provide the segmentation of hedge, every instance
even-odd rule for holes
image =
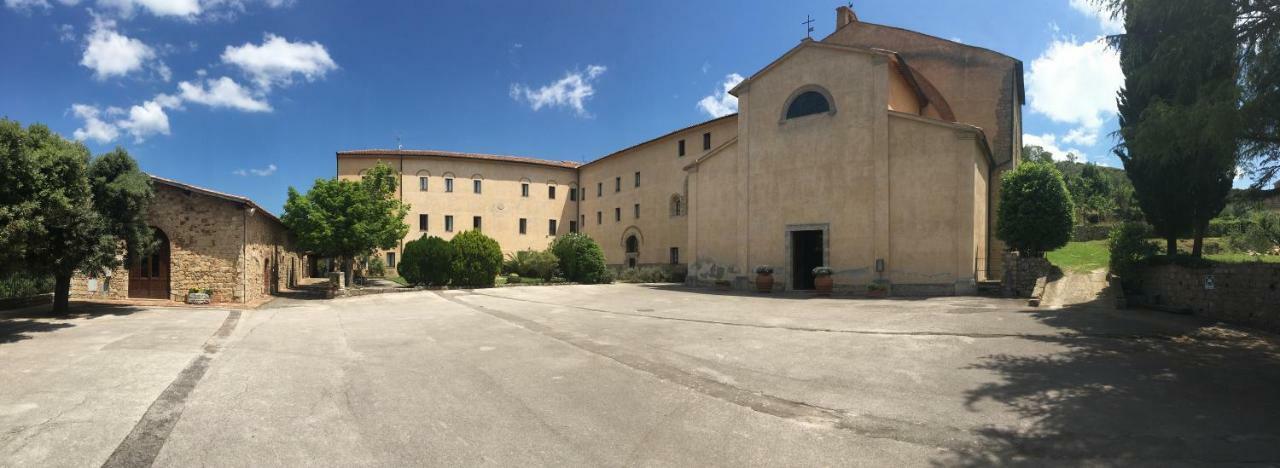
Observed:
[[[398,267],[398,272],[411,285],[425,285],[440,286],[447,285],[453,276],[453,264],[456,253],[453,245],[439,237],[429,236],[406,243],[402,259]]]
[[[559,260],[559,267],[562,274],[570,281],[586,284],[610,283],[613,278],[606,266],[603,253],[598,244],[592,238],[580,233],[570,233],[556,239],[551,246],[550,250]]]
[[[454,237],[450,242],[456,252],[453,262],[453,283],[456,285],[474,287],[492,287],[501,268],[503,260],[501,248],[498,242],[477,230],[468,230]]]

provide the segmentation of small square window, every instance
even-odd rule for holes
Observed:
[[[549,232],[549,236],[557,236],[557,220],[551,219],[548,224]]]
[[[478,231],[480,231],[482,227],[482,218],[479,216],[473,216],[473,228]]]
[[[548,198],[553,200],[556,199],[556,187],[554,186],[549,186],[548,189]]]
[[[445,215],[445,232],[453,232],[454,224],[453,222],[454,220],[452,215]]]
[[[585,214],[581,214],[583,215],[580,215],[580,221],[579,225],[585,227]]]
[[[428,191],[428,177],[419,177],[419,187],[420,191]]]
[[[712,133],[708,132],[703,134],[703,150],[707,150],[711,149],[711,134]]]
[[[428,230],[429,223],[428,222],[428,214],[419,214],[419,229],[424,232]]]
[[[482,181],[477,179],[478,180],[473,180],[473,192],[477,194],[483,193],[482,192]]]
[[[522,183],[521,186],[521,196],[524,197],[529,197],[529,184],[527,183]]]
[[[453,192],[453,185],[454,179],[450,178],[446,178],[445,181],[445,192],[449,192],[449,193]]]
[[[602,189],[603,185],[600,181],[597,185],[597,197],[601,197],[603,192]]]
[[[678,141],[678,156],[681,157],[685,156],[686,152],[685,147],[685,139],[684,141],[683,139]]]
[[[640,187],[640,179],[641,181],[640,172],[638,171],[634,173],[634,186],[636,187]]]
[[[615,192],[620,192],[621,184],[621,177],[615,177]]]
[[[620,207],[615,207],[615,221],[620,221],[621,219],[621,214]]]
[[[519,227],[518,225],[519,234],[526,234],[527,230],[527,218],[520,218],[518,221]]]
[[[601,211],[597,211],[597,223],[598,225],[602,224],[602,213]]]

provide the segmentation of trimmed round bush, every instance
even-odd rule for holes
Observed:
[[[455,249],[449,242],[435,236],[428,236],[406,243],[401,262],[398,268],[400,275],[409,283],[416,286],[421,285],[442,286],[447,285],[452,276]]]
[[[1001,197],[998,215],[997,237],[1026,257],[1040,257],[1045,252],[1054,250],[1067,244],[1072,234],[1074,205],[1060,173],[1053,165],[1038,163],[1024,163],[1014,170],[1005,173],[1001,178],[1000,193]]]
[[[501,248],[497,241],[476,230],[469,230],[455,236],[450,242],[456,253],[453,262],[453,284],[462,286],[477,287],[492,287],[502,266],[503,258]]]
[[[572,233],[558,237],[553,243],[550,250],[558,259],[560,272],[570,281],[585,284],[596,284],[612,282],[612,276],[606,266],[603,253],[598,244],[592,238],[580,233]]]

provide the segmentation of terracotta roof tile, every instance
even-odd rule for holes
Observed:
[[[447,151],[435,150],[371,149],[338,151],[337,157],[350,156],[411,156],[457,158],[468,159],[498,161],[537,165],[572,169],[577,168],[580,164],[570,161],[559,161],[528,157]]]

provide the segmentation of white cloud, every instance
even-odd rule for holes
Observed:
[[[534,89],[522,84],[512,84],[509,91],[510,96],[515,100],[528,102],[531,108],[536,111],[544,107],[565,107],[573,109],[579,116],[590,117],[584,106],[585,101],[591,98],[595,93],[593,82],[608,69],[604,66],[596,65],[589,65],[585,71],[575,71],[567,72],[564,78],[547,85]]]
[[[154,99],[131,107],[128,111],[115,107],[106,108],[105,116],[116,118],[111,121],[103,120],[104,114],[98,107],[81,104],[72,104],[72,113],[84,121],[84,125],[73,132],[73,136],[77,141],[93,140],[103,144],[116,140],[123,132],[132,135],[137,143],[143,141],[148,137],[157,134],[169,135],[170,131],[169,121],[165,108],[174,103],[168,95],[159,95]]]
[[[1111,12],[1101,7],[1097,0],[1069,0],[1070,7],[1079,12],[1095,19],[1104,34],[1117,34],[1124,32],[1124,21],[1122,17],[1112,18]]]
[[[1056,122],[1072,124],[1080,127],[1068,134],[1069,142],[1080,144],[1096,142],[1098,132],[1106,120],[1116,113],[1116,93],[1122,85],[1124,77],[1120,67],[1118,54],[1100,39],[1078,43],[1073,39],[1055,39],[1046,51],[1032,61],[1027,78],[1027,92],[1032,110],[1048,117]]]
[[[710,95],[703,98],[698,102],[698,107],[712,117],[720,117],[737,112],[738,108],[737,98],[728,92],[743,81],[744,77],[736,73],[732,73],[726,76],[719,89],[715,91]]]
[[[248,112],[269,112],[273,109],[266,101],[255,97],[245,88],[241,86],[233,80],[225,76],[218,79],[207,79],[204,84],[183,81],[178,84],[181,100],[202,104],[212,107],[222,107],[231,108]]]
[[[55,28],[58,33],[59,42],[68,43],[76,42],[76,38],[75,27],[70,24],[61,24],[55,27]]]
[[[239,47],[227,46],[220,58],[223,62],[237,67],[254,81],[259,88],[266,89],[275,86],[291,84],[296,74],[310,82],[323,77],[329,72],[337,68],[324,46],[316,42],[291,42],[283,38],[267,32],[261,45],[246,43]]]
[[[1055,161],[1065,161],[1069,159],[1067,154],[1075,154],[1077,162],[1086,162],[1087,158],[1084,152],[1077,148],[1072,147],[1066,148],[1059,147],[1056,135],[1052,134],[1035,135],[1031,134],[1023,134],[1023,144],[1029,146],[1038,146],[1051,153]]]
[[[278,168],[273,163],[264,168],[260,169],[249,168],[251,169],[238,169],[232,172],[233,174],[241,176],[247,176],[251,174],[255,176],[265,177],[274,174]]]
[[[51,5],[48,0],[4,0],[5,7],[22,12],[29,12],[35,9],[50,9]],[[70,6],[78,3],[78,0],[59,0],[59,3]]]
[[[142,68],[145,62],[156,57],[154,49],[137,39],[127,37],[114,30],[114,24],[108,21],[96,23],[91,34],[87,38],[80,65],[94,70],[95,78],[100,80],[116,76],[123,76]]]
[[[1069,144],[1076,144],[1086,146],[1092,146],[1097,143],[1099,132],[1099,128],[1092,128],[1081,127],[1069,130],[1067,134],[1063,138],[1063,142]]]
[[[113,141],[118,137],[119,131],[115,126],[100,119],[100,110],[93,106],[81,104],[73,104],[71,109],[74,115],[84,120],[84,126],[73,131],[73,137],[78,141],[93,140],[102,143]]]
[[[128,17],[134,14],[135,10],[142,9],[155,16],[192,17],[201,13],[202,9],[201,4],[198,0],[98,0],[96,4],[105,9],[113,10],[123,17]]]

